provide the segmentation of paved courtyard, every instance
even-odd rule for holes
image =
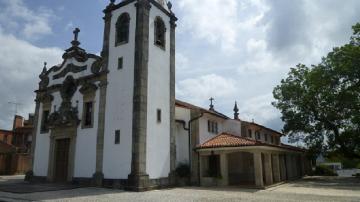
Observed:
[[[352,178],[326,177],[310,177],[302,180],[284,184],[264,190],[247,189],[231,187],[223,188],[206,188],[190,187],[151,191],[142,193],[127,192],[118,190],[95,188],[78,188],[69,190],[49,191],[20,194],[5,192],[0,192],[0,201],[133,201],[152,201],[156,202],[167,201],[254,201],[264,201],[268,202],[275,201],[324,201],[328,202],[333,201],[360,201],[360,179]],[[21,183],[21,181],[15,178],[0,178],[0,185],[11,183]]]

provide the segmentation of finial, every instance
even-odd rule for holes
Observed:
[[[214,111],[214,107],[213,102],[215,100],[212,96],[209,100],[210,100],[210,106],[209,110],[210,110]]]
[[[42,74],[45,74],[47,72],[47,68],[46,65],[47,67],[47,62],[44,62],[44,66],[42,72]]]
[[[79,46],[80,44],[79,40],[78,42],[78,37],[80,30],[79,28],[75,28],[75,30],[73,32],[74,36],[74,40],[71,42],[73,46]]]
[[[234,109],[234,118],[235,120],[239,120],[239,113],[238,113],[239,111],[236,100],[235,102],[235,105],[233,111]]]
[[[170,11],[172,8],[172,3],[169,1],[168,0],[167,6]]]

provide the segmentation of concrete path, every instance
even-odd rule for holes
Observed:
[[[266,202],[279,201],[324,201],[328,202],[333,201],[360,201],[360,179],[352,178],[328,177],[311,177],[297,181],[270,188],[266,190],[246,189],[242,189],[234,187],[218,188],[203,188],[193,187],[179,188],[146,192],[142,193],[126,192],[118,190],[94,188],[83,188],[68,190],[43,192],[24,194],[17,194],[4,192],[0,192],[0,200],[7,201],[154,201],[158,202],[167,201],[221,201],[262,201]]]

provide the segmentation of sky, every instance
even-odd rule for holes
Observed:
[[[205,0],[173,0],[173,10],[178,18],[176,34],[176,98],[207,108],[210,96],[215,98],[215,109],[232,117],[235,100],[238,104],[241,119],[256,122],[280,131],[283,125],[280,112],[270,104],[273,100],[272,91],[288,73],[290,68],[300,63],[308,65],[317,64],[332,48],[348,42],[352,33],[351,26],[360,21],[360,0]],[[18,109],[18,114],[27,117],[28,113],[35,113],[35,93],[44,61],[48,62],[48,67],[61,63],[63,51],[69,47],[73,36],[72,31],[76,26],[81,29],[79,37],[82,47],[90,53],[99,54],[102,46],[103,30],[103,10],[109,2],[108,0],[64,0],[60,1],[38,0],[0,0],[0,129],[11,129],[15,106],[7,102],[16,102],[21,103]]]

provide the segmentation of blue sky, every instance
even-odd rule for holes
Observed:
[[[299,63],[311,64],[318,63],[322,57],[334,47],[346,43],[351,35],[351,26],[360,20],[360,0],[299,0],[295,1],[279,0],[173,0],[173,9],[179,19],[177,28],[176,61],[177,78],[176,82],[177,98],[205,107],[209,104],[209,98],[214,96],[216,109],[230,116],[236,99],[238,102],[241,119],[252,120],[278,130],[282,128],[279,112],[271,106],[273,89],[286,75],[290,68]],[[34,91],[37,87],[38,77],[46,60],[50,66],[63,62],[61,56],[64,50],[69,47],[72,39],[72,31],[76,26],[81,29],[79,39],[83,48],[92,53],[100,53],[102,45],[103,29],[102,11],[110,1],[104,0],[64,0],[60,1],[38,0],[0,0],[0,128],[11,129],[13,108],[7,101],[16,101],[22,103],[19,109],[19,114],[25,116],[34,112]]]

